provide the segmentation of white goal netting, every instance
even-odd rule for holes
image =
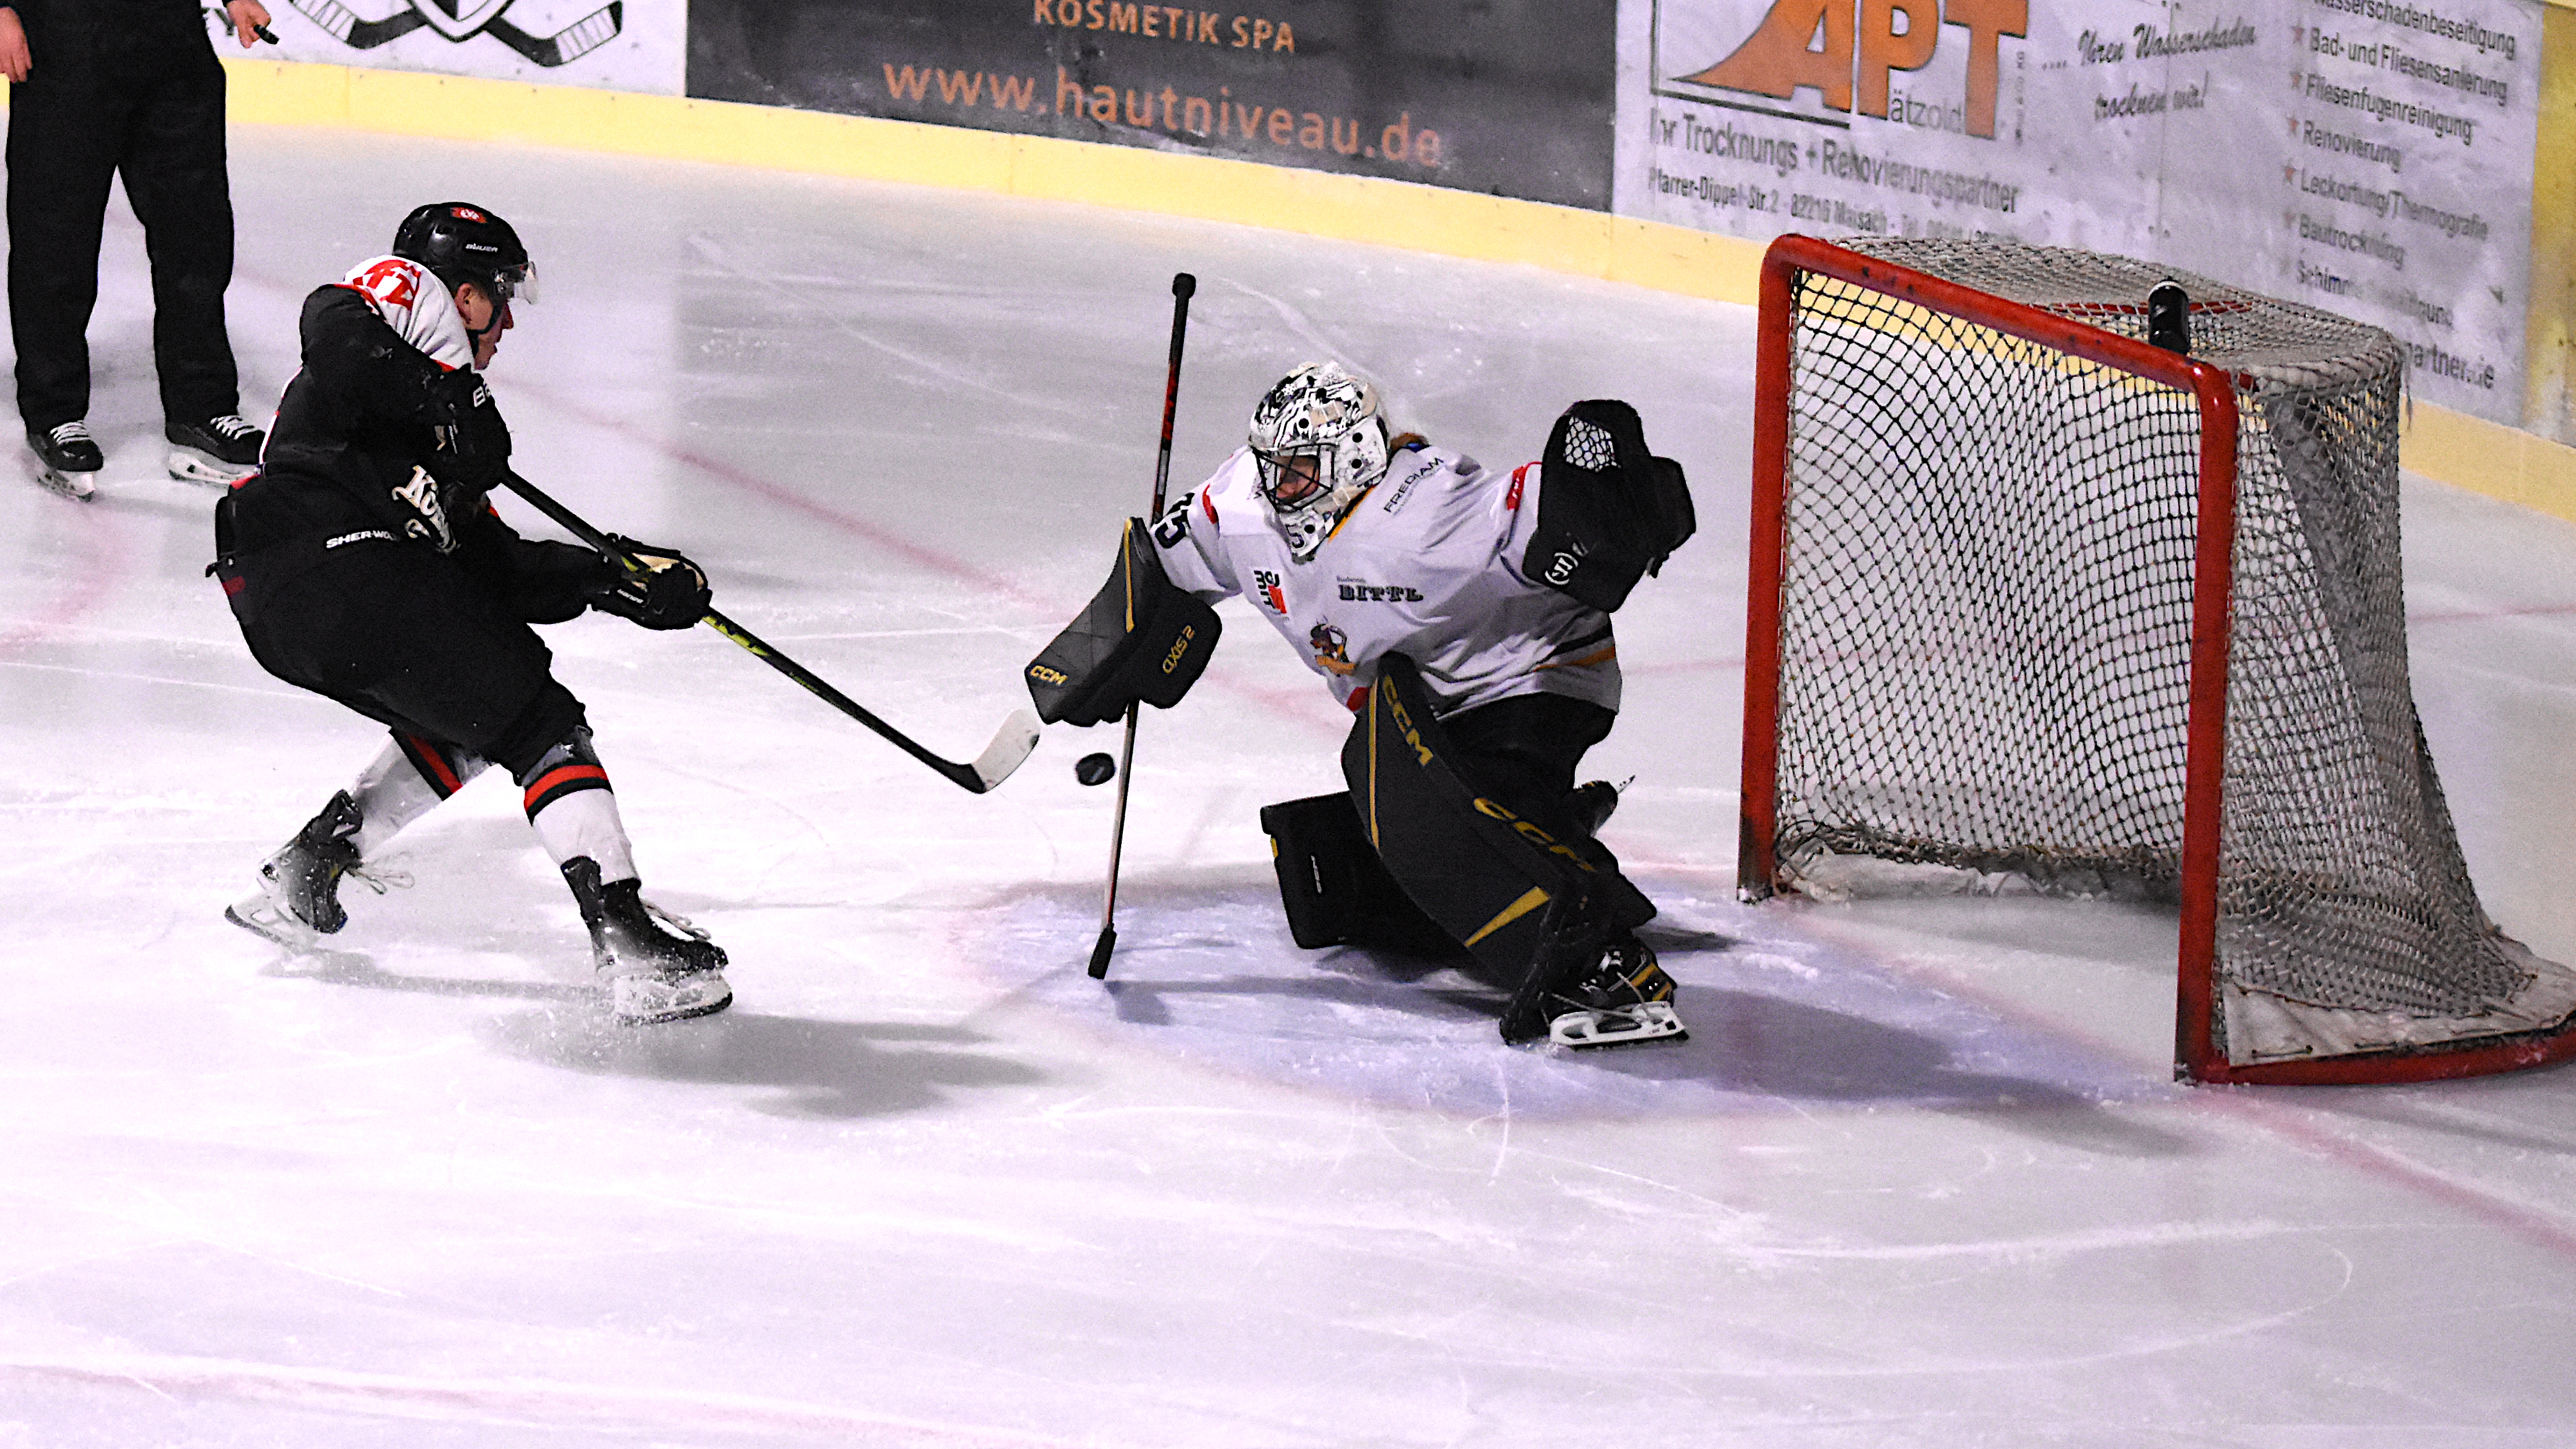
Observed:
[[[1872,288],[1801,270],[1792,291],[1774,806],[1773,886],[1830,893],[1868,877],[1853,858],[2006,876],[2055,892],[2172,899],[2191,888],[2181,869],[2201,415],[2193,394]],[[2144,338],[2148,292],[2169,277],[2189,291],[2193,356],[2231,374],[2240,415],[2216,909],[2212,1041],[2229,1064],[2434,1050],[2565,1029],[2576,1010],[2576,973],[2535,957],[2488,921],[2469,879],[2412,701],[2399,559],[2398,430],[2405,356],[2383,331],[2128,258],[2000,242],[1856,241],[1849,249],[2105,330]]]

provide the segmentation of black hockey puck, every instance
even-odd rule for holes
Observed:
[[[1076,779],[1085,786],[1097,786],[1110,781],[1116,774],[1117,768],[1112,756],[1106,753],[1095,753],[1082,757],[1075,765]]]

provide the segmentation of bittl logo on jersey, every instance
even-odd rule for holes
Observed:
[[[370,50],[426,27],[455,44],[486,33],[536,65],[549,68],[564,65],[616,37],[621,32],[624,0],[614,0],[554,34],[538,36],[501,18],[515,0],[408,0],[408,7],[381,19],[363,19],[337,0],[289,0],[296,10],[351,49]]]
[[[1802,90],[1814,91],[1825,111],[1904,121],[1986,138],[1995,136],[2002,36],[2025,37],[2029,31],[2029,0],[1772,0],[1748,33],[1741,26],[1750,8],[1712,0],[1666,0],[1657,6],[1657,77],[1674,95],[1690,98],[1695,87],[1789,102]],[[1907,96],[1901,110],[1894,107],[1895,77],[1931,67],[1936,58],[1965,48],[1965,95]],[[1677,74],[1680,69],[1731,40],[1733,47],[1714,63]]]

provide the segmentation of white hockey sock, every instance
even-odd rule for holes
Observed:
[[[584,789],[558,795],[529,818],[533,829],[558,866],[576,857],[587,856],[599,865],[603,884],[637,877],[630,845],[611,789]]]
[[[390,743],[360,774],[351,792],[362,821],[352,841],[362,860],[372,858],[397,833],[446,798],[421,773],[399,745]],[[469,759],[460,774],[459,784],[486,769],[485,762]]]

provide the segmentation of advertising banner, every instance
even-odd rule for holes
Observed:
[[[689,26],[688,95],[1206,154],[1277,165],[1379,176],[1600,210],[1610,206],[1616,63],[1615,0],[1264,0],[1260,10],[1212,10],[1112,0],[694,0]]]
[[[345,0],[266,0],[279,44],[241,53],[220,33],[218,54],[569,85],[617,91],[678,95],[683,81],[687,0]]]
[[[1622,13],[1616,212],[1762,240],[1779,234],[1989,236],[2140,256],[2380,325],[2410,346],[2418,397],[2500,422],[2520,422],[2538,95],[2539,11],[2529,0],[1633,0]]]

